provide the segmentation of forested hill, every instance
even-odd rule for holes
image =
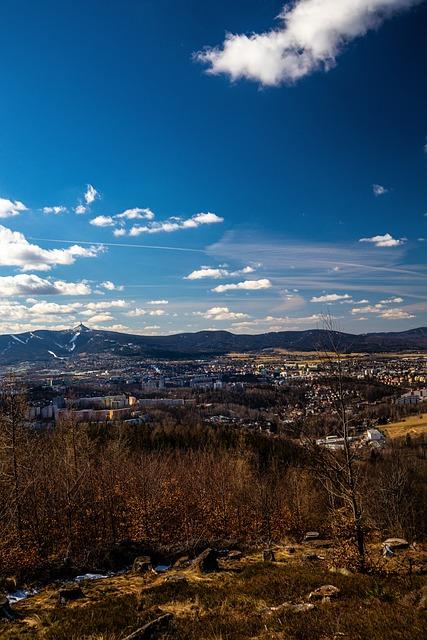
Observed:
[[[275,332],[253,335],[234,334],[226,331],[204,331],[193,333],[183,333],[167,336],[147,336],[92,329],[80,325],[72,329],[59,331],[43,330],[0,336],[0,364],[10,364],[28,361],[46,361],[64,358],[70,358],[83,353],[98,355],[105,353],[111,353],[118,356],[175,357],[195,357],[224,354],[230,352],[246,352],[277,348],[304,351],[310,351],[329,348],[331,341],[331,334],[324,330],[291,331]],[[342,352],[394,352],[427,350],[427,327],[398,332],[354,334],[333,332],[333,341]]]

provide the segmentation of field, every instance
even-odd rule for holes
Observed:
[[[408,434],[412,436],[418,436],[423,434],[427,434],[427,414],[424,413],[419,415],[409,416],[404,420],[397,422],[388,424],[381,428],[389,438],[394,438],[403,437]]]

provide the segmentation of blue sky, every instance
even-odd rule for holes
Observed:
[[[321,326],[321,314],[332,313],[341,329],[355,332],[400,330],[427,325],[426,253],[427,165],[426,1],[412,0],[320,0],[321,14],[316,13],[314,0],[298,0],[293,6],[281,0],[230,0],[211,3],[194,0],[51,1],[7,0],[1,3],[0,71],[3,90],[0,110],[0,333],[73,325],[81,321],[90,326],[152,334],[215,328],[251,333]]]

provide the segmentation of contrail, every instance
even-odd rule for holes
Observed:
[[[95,242],[78,240],[69,240],[45,238],[29,237],[27,238],[34,241],[75,244],[81,244],[95,246],[127,247],[130,248],[140,248],[162,250],[177,251],[192,252],[205,253],[205,249],[198,249],[183,247],[178,247],[155,245],[150,245],[127,243]]]

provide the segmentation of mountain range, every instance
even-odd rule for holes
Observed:
[[[246,352],[277,348],[302,351],[325,350],[331,343],[331,334],[324,330],[286,331],[251,335],[235,334],[225,331],[202,331],[194,333],[182,333],[166,336],[143,336],[89,328],[81,324],[74,328],[65,330],[39,330],[17,334],[0,335],[0,364],[5,365],[29,361],[42,362],[73,358],[82,354],[150,357],[169,358],[191,358],[224,354],[230,352]],[[386,352],[423,351],[427,350],[427,328],[423,327],[400,332],[352,334],[333,331],[333,340],[341,352]]]

